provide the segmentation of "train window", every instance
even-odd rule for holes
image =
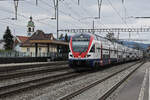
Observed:
[[[109,57],[109,55],[104,54],[103,57],[103,59],[108,59]]]
[[[72,41],[72,47],[74,52],[86,52],[88,48],[89,42],[90,41]]]
[[[90,51],[91,52],[95,52],[95,45],[93,45]]]
[[[95,36],[95,40],[98,40],[98,38],[99,37]]]
[[[72,41],[89,41],[90,39],[90,35],[86,34],[80,34],[76,35],[72,37]]]
[[[71,52],[69,47],[68,52]]]
[[[114,53],[117,54],[117,50],[114,50]]]
[[[102,50],[98,47],[96,48],[98,53],[99,52]]]
[[[110,48],[109,53],[113,53],[113,52]]]

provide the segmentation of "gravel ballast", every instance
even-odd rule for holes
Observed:
[[[70,79],[70,80],[65,81],[55,84],[45,86],[36,88],[36,89],[20,93],[16,95],[8,96],[10,97],[3,98],[3,100],[55,100],[59,99],[59,98],[71,93],[74,92],[80,88],[81,88],[92,83],[93,82],[101,79],[117,71],[127,67],[131,65],[136,62],[131,62],[133,63],[129,63],[121,65],[116,66],[106,69],[102,70],[98,72],[90,73],[86,75],[79,77]]]

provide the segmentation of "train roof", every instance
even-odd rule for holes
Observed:
[[[76,34],[72,37],[80,36],[81,34],[85,36],[86,37],[93,36],[95,40],[103,42],[105,44],[109,44],[111,47],[111,45],[115,46],[115,49],[119,44],[119,48],[123,49],[121,48],[127,49],[128,48],[130,50],[134,50],[133,48],[127,46],[122,44],[117,41],[113,41],[113,42],[108,39],[108,38],[100,36],[100,35],[88,33],[78,33],[80,34]],[[135,51],[136,50],[138,49],[135,49]]]

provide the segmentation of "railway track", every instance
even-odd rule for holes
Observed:
[[[88,72],[77,73],[73,71],[72,71],[70,72],[69,72],[62,74],[51,76],[51,75],[49,76],[36,79],[27,81],[26,82],[22,82],[15,84],[13,84],[5,86],[0,87],[0,98],[2,98],[10,95],[13,94],[23,91],[36,88],[40,86],[43,86],[47,84],[49,85],[60,82],[66,80],[73,78],[80,77],[78,76],[84,75],[90,73]]]
[[[108,76],[107,77],[97,81],[93,83],[78,90],[65,96],[60,98],[60,100],[69,100],[77,96],[90,89],[94,87],[95,86],[96,86],[101,83],[107,80],[120,73],[130,68],[135,65],[138,65],[136,64],[134,64],[130,66],[123,69]],[[140,65],[136,66],[138,67],[136,68],[122,80],[116,85],[111,88],[108,92],[101,97],[100,96],[99,100],[106,100],[106,98],[110,96],[124,81],[137,70],[137,69],[145,63],[143,62],[139,62],[138,64]]]
[[[61,65],[68,64],[68,62],[66,61],[60,61],[58,62],[52,62],[38,63],[34,63],[20,64],[15,64],[3,65],[5,64],[1,65],[0,66],[0,73],[6,72],[9,71],[14,71],[24,69],[34,68],[41,67],[45,67],[55,65]]]
[[[99,100],[106,100],[115,90],[129,78],[132,74],[144,64],[144,62],[142,63],[141,64],[136,67],[138,68],[136,68],[124,78],[114,86],[101,97],[100,96]]]
[[[67,77],[75,76],[74,74],[76,74],[70,69],[66,63],[68,62],[58,62],[57,64],[53,63],[49,64],[50,63],[46,63],[38,65],[34,64],[32,65],[28,64],[30,65],[16,66],[6,66],[6,68],[2,66],[0,66],[0,98],[4,97],[10,94],[11,94],[24,90],[33,88],[50,82],[50,83],[54,83],[58,80],[60,80]],[[15,82],[10,83],[10,80],[22,80],[18,82],[13,81]],[[60,72],[60,74],[52,74],[56,72]],[[42,77],[36,78],[37,75]],[[34,76],[34,79],[33,79],[29,77]],[[26,80],[23,78],[27,78]],[[62,75],[61,73],[62,71]]]
[[[48,85],[49,86],[55,84],[53,83],[57,83],[67,80],[78,77],[83,76],[88,74],[90,73],[88,72],[93,73],[93,71],[89,71],[78,73],[75,72],[71,70],[72,71],[66,72],[61,74],[59,73],[55,75],[49,75],[43,76],[39,78],[27,80],[22,82],[20,82],[13,84],[12,83],[7,85],[1,86],[0,87],[0,98],[4,98],[11,95],[19,93],[23,91],[27,91],[32,89],[32,90],[36,88]],[[34,74],[36,75],[37,74],[44,73],[50,71],[51,73],[51,68],[48,68],[50,69],[46,71],[46,70],[47,69],[43,68],[39,70],[39,73],[37,69],[32,71],[36,71],[34,72],[36,73],[32,73],[32,72],[31,70],[30,72],[25,72],[25,74],[21,73],[18,73],[21,75],[18,77],[25,76],[23,75],[27,76],[31,74],[31,75]],[[68,66],[63,66],[65,67],[58,67],[58,69],[53,68],[52,72],[53,70],[61,72],[63,70],[65,71],[67,67]],[[6,76],[6,78],[6,80],[12,77],[13,77],[13,78],[17,76],[18,75],[17,74],[15,74],[11,76],[8,76],[7,78],[7,74],[5,77],[5,75],[3,76],[2,75],[1,73],[0,75],[2,76],[2,77],[1,78],[5,79]]]
[[[0,74],[0,79],[1,81],[4,80],[12,78],[16,78],[21,77],[33,75],[44,73],[58,71],[64,70],[68,70],[68,66],[66,65],[62,65],[58,67],[58,65],[54,65],[56,66],[47,66],[49,67],[45,66],[34,68],[23,69],[14,71],[9,71],[1,73]]]

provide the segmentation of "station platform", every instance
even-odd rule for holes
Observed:
[[[14,63],[4,64],[0,64],[0,69],[1,67],[5,67],[18,66],[24,66],[35,65],[39,65],[52,64],[62,63],[66,63],[68,61],[51,61],[49,62],[38,62],[24,63]]]
[[[116,90],[116,95],[115,100],[150,100],[150,94],[149,96],[150,92],[149,93],[150,89],[150,62],[148,61],[131,76],[130,76],[128,80]]]
[[[41,64],[46,64],[51,62],[32,62],[30,63],[14,63],[4,64],[0,64],[0,68],[2,66],[15,66],[28,65]]]

